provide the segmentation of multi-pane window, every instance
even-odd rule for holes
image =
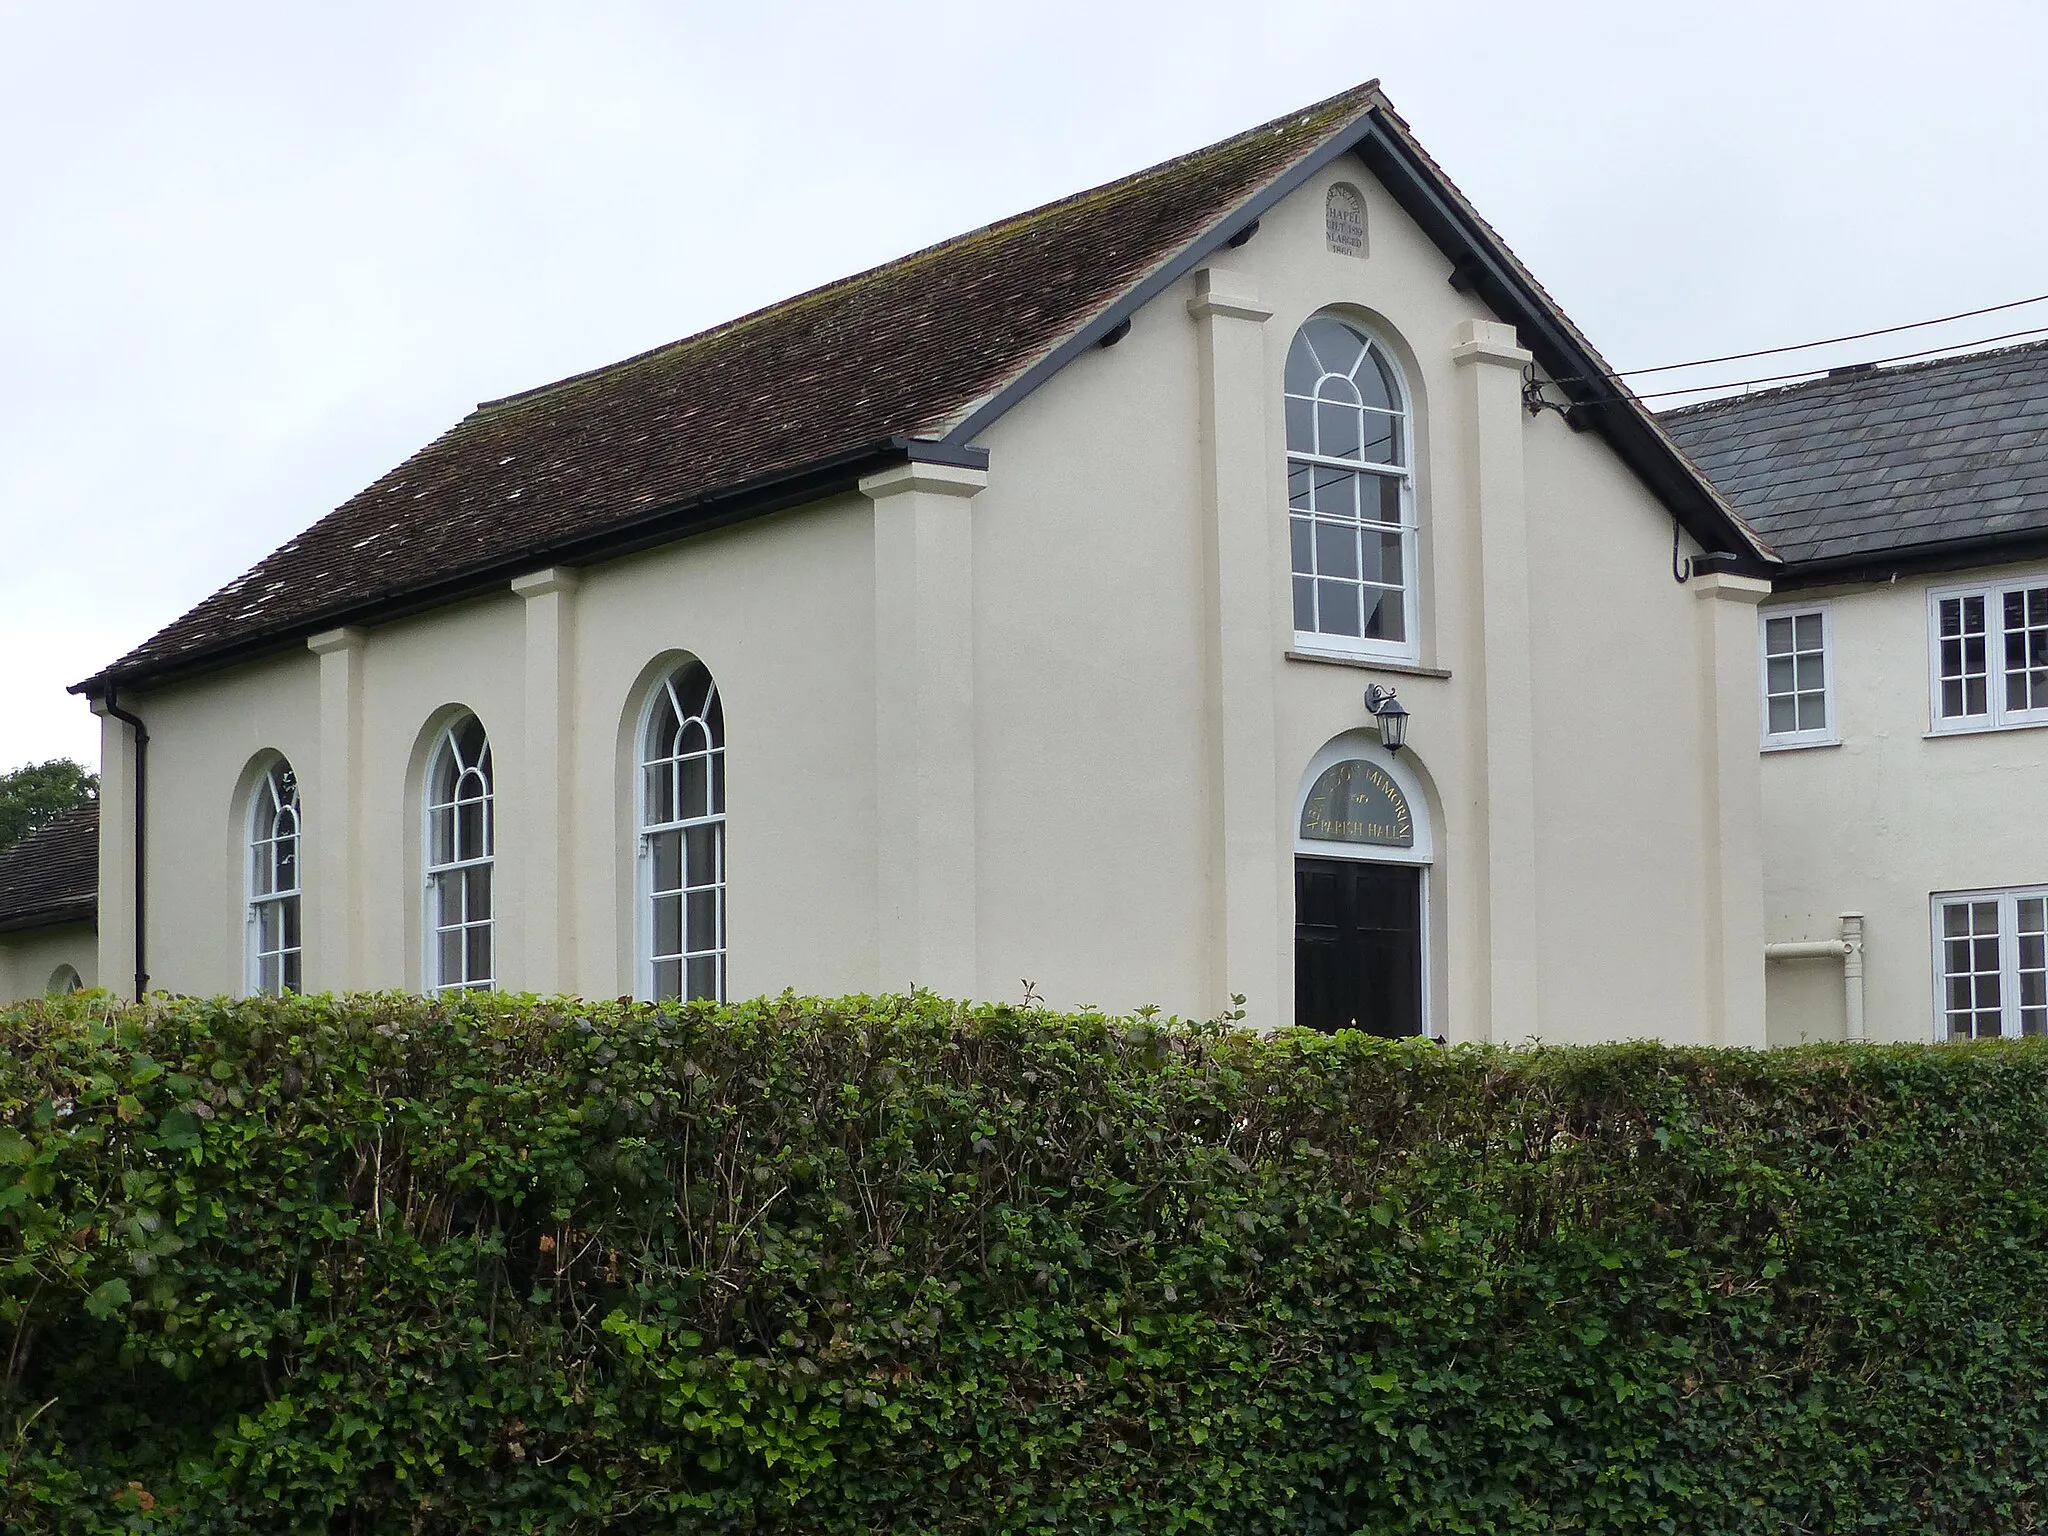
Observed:
[[[1828,642],[1828,610],[1824,605],[1795,611],[1767,610],[1760,614],[1762,659],[1763,735],[1766,747],[1828,744],[1836,739],[1830,693]]]
[[[1391,358],[1363,332],[1332,316],[1310,319],[1293,339],[1284,374],[1293,611],[1297,646],[1411,658],[1416,654],[1417,588],[1408,417],[1398,373]]]
[[[1936,898],[1934,915],[1941,1033],[1951,1039],[2048,1034],[2048,890],[2028,889]]]
[[[427,933],[426,984],[433,991],[491,988],[495,973],[493,906],[494,784],[491,747],[481,722],[467,714],[449,725],[436,747],[427,775],[426,878]]]
[[[1979,729],[2048,722],[2048,586],[2037,577],[2033,581],[1965,590],[1952,589],[1930,593],[1931,669],[1935,730]]]
[[[725,751],[721,702],[711,674],[694,660],[670,675],[656,692],[642,738],[639,850],[643,968],[641,985],[652,999],[723,999],[726,995]]]
[[[2048,586],[2007,589],[2000,594],[2003,640],[2004,708],[2011,713],[2029,713],[2048,709]]]
[[[295,774],[289,763],[279,758],[258,782],[251,803],[248,838],[247,980],[251,992],[273,996],[302,989],[302,910],[300,796]]]

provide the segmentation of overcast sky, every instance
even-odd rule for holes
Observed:
[[[61,754],[97,762],[97,722],[63,690],[143,639],[459,418],[475,403],[650,347],[839,275],[1198,146],[1376,75],[1440,161],[1614,363],[1633,368],[1912,320],[2047,291],[2048,5],[1983,1],[1827,3],[1245,3],[776,4],[360,0],[344,5],[0,0],[0,769]],[[2048,307],[1842,351],[1837,362],[2048,322]]]

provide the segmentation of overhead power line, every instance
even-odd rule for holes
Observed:
[[[1634,377],[1814,349],[1827,346],[1930,327],[2041,303],[2048,302],[2048,294],[2044,294],[1940,317],[1811,341],[1692,361],[1617,371],[1617,377]]]
[[[1645,400],[1687,394],[1739,389],[1757,385],[1795,381],[1831,371],[1827,366],[1821,365],[1793,372],[1696,386],[1666,388],[1662,390],[1639,392],[1636,397]],[[2048,334],[2048,325],[1988,337],[1974,342],[1960,343],[1867,360],[1851,366],[1858,369],[1964,351],[1997,343]]]

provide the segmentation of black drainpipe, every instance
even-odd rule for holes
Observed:
[[[135,747],[134,824],[134,994],[138,1002],[146,995],[148,980],[146,962],[146,798],[148,730],[139,717],[119,707],[114,687],[110,684],[103,700],[108,714],[133,728]]]

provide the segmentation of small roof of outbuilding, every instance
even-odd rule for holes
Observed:
[[[1667,412],[1662,419],[1669,433],[1801,578],[1875,576],[1911,565],[1995,562],[2048,548],[2048,341],[1910,364],[1839,371],[1815,380]]]
[[[99,807],[96,801],[59,814],[0,853],[0,933],[94,921],[97,913]]]
[[[1598,430],[1707,548],[1767,562],[1768,552],[1695,471],[1409,133],[1373,81],[1199,151],[967,234],[633,358],[480,406],[465,420],[75,691],[97,695],[235,663],[343,624],[376,622],[499,588],[513,576],[548,565],[588,563],[856,486],[860,475],[911,459],[985,464],[976,436],[1011,406],[1339,155],[1356,150],[1453,263],[1451,281],[1515,323],[1542,366],[1585,403],[1573,424]]]

